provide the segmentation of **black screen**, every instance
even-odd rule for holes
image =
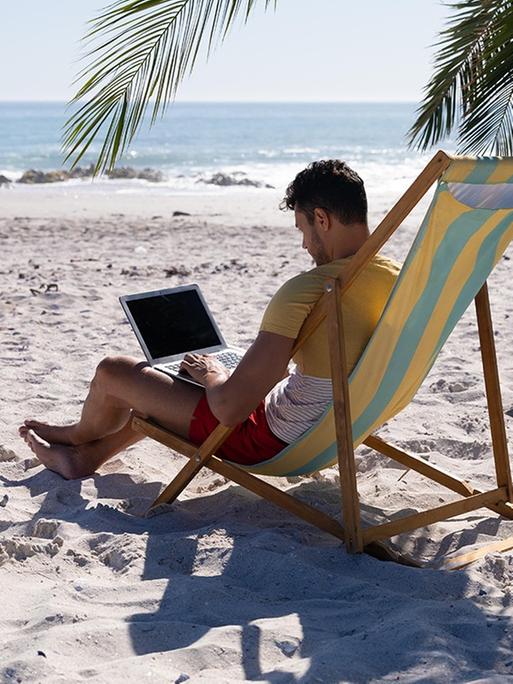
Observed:
[[[152,357],[158,358],[219,345],[221,341],[206,312],[203,304],[196,290],[187,290],[166,295],[159,295],[128,301],[126,303]]]

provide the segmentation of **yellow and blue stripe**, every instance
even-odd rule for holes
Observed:
[[[358,446],[372,432],[403,409],[412,399],[429,371],[447,338],[484,283],[513,237],[513,202],[505,209],[476,209],[457,200],[450,192],[447,183],[464,183],[480,185],[499,183],[513,183],[513,159],[480,158],[476,159],[459,158],[453,161],[440,180],[430,207],[407,257],[387,305],[365,350],[349,378],[350,403],[354,446]],[[315,426],[273,458],[245,469],[258,474],[278,476],[308,474],[335,464],[337,460],[336,440],[332,406],[330,405]]]

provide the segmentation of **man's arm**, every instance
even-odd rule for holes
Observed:
[[[245,420],[251,412],[267,394],[286,374],[294,339],[273,333],[261,331],[233,373],[229,375],[225,368],[211,356],[187,355],[182,365],[193,377],[204,385],[209,406],[220,423],[227,426],[233,426]]]

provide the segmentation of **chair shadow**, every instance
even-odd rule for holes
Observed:
[[[413,569],[372,559],[367,556],[348,556],[339,542],[233,483],[207,495],[178,501],[163,514],[148,519],[116,508],[110,503],[90,507],[91,501],[81,495],[82,481],[55,481],[55,476],[44,470],[17,481],[0,478],[6,485],[27,487],[33,497],[47,494],[32,522],[49,516],[62,521],[77,522],[89,532],[148,534],[144,566],[140,581],[168,580],[157,611],[132,614],[128,627],[134,651],[138,656],[203,646],[217,668],[223,661],[226,642],[232,642],[247,681],[266,681],[272,684],[324,682],[388,677],[396,670],[392,660],[382,651],[380,634],[388,621],[394,624],[394,609],[405,619],[413,601],[406,588],[415,586],[417,592],[428,591],[439,571]],[[132,508],[139,513],[158,495],[161,483],[136,483],[129,474],[98,474],[91,478],[97,491],[97,499],[111,501],[113,488],[120,500],[139,491]],[[490,630],[486,614],[469,600],[465,604],[466,620],[473,622],[474,639],[478,630],[490,647],[472,655],[469,671],[491,671],[502,647],[503,630]],[[401,670],[412,669],[431,654],[432,644],[425,636],[415,614],[411,613],[412,625],[405,623],[397,633],[397,649],[410,629],[418,629],[418,634],[401,653]],[[330,514],[338,498],[338,487],[332,483],[304,482],[288,491],[315,506],[321,497]],[[367,590],[381,575],[396,588],[367,595]],[[462,571],[451,580],[457,594],[463,597],[469,579]],[[291,668],[297,655],[308,662],[302,674],[284,671],[290,657]],[[222,528],[222,538],[230,540],[229,546],[202,545],[202,540],[208,540]],[[223,645],[205,644],[213,629],[226,632]],[[287,634],[287,619],[298,622],[300,637]],[[261,662],[281,662],[266,669]],[[376,611],[376,601],[383,613]],[[379,509],[367,508],[370,514]],[[277,624],[274,632],[268,625]]]
[[[348,556],[338,541],[295,519],[284,515],[282,510],[233,484],[227,488],[204,497],[177,502],[174,506],[183,513],[201,514],[206,531],[215,530],[219,524],[219,511],[224,511],[222,525],[224,532],[233,542],[229,558],[217,575],[199,576],[195,564],[199,552],[198,539],[181,539],[163,562],[161,540],[149,537],[143,579],[170,578],[158,610],[152,614],[134,614],[131,623],[131,634],[134,648],[139,654],[180,649],[197,643],[213,629],[229,625],[238,629],[244,676],[248,681],[266,681],[274,684],[343,681],[365,681],[369,678],[381,679],[396,671],[389,657],[376,658],[377,642],[367,637],[370,630],[379,641],[383,623],[383,615],[376,629],[365,615],[373,613],[372,598],[366,600],[359,591],[348,601],[347,584],[353,584],[361,566],[375,579],[384,567],[381,562],[366,556]],[[300,675],[278,669],[265,670],[261,665],[264,653],[269,651],[269,635],[262,630],[259,621],[276,620],[291,612],[299,620],[302,636],[296,654],[309,660],[307,671]],[[266,575],[257,577],[261,564],[254,559],[268,550],[261,538],[278,537],[291,556],[300,560],[289,577],[281,578],[276,592],[268,586],[276,582],[272,558],[266,563]],[[403,575],[405,587],[415,582],[428,588],[435,580],[434,570],[419,570],[388,563],[394,582]],[[288,491],[313,505],[312,494],[327,494],[338,501],[338,486],[307,482]],[[403,669],[413,668],[424,658],[429,658],[430,646],[419,637],[417,647],[401,653]],[[500,637],[485,654],[476,653],[475,672],[493,669],[500,646]],[[487,617],[469,600],[466,604],[466,620],[474,622],[474,629],[490,634]],[[323,617],[310,609],[316,603],[324,603],[327,615],[339,606],[332,634],[327,635]],[[179,566],[190,592],[205,599],[205,605],[184,599],[184,585],[168,574]],[[228,607],[228,615],[211,612],[208,607],[209,597],[224,596]],[[304,550],[305,536],[319,566],[307,564],[312,576],[305,578],[302,563],[307,561],[308,552]],[[468,580],[464,572],[454,576],[459,595],[464,594]],[[149,623],[156,627],[150,640],[144,629]],[[399,597],[398,603],[412,601],[408,595]],[[428,573],[420,583],[415,579],[419,573]],[[294,598],[294,592],[307,596],[306,600]],[[184,615],[190,626],[184,630]],[[356,613],[363,617],[351,622]],[[411,629],[417,618],[412,614]],[[379,510],[367,507],[369,514]],[[331,640],[333,645],[327,648],[325,642]]]

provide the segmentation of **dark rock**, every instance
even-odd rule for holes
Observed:
[[[107,172],[108,177],[112,179],[143,179],[152,182],[161,182],[163,179],[163,174],[157,170],[149,168],[145,168],[141,170],[138,170],[128,166],[126,167],[119,167]]]
[[[186,216],[191,216],[191,214],[187,212],[179,211],[173,211],[172,217]]]
[[[12,182],[10,179],[2,175],[0,175],[0,186],[5,185],[11,184]]]
[[[119,167],[107,172],[107,177],[114,179],[133,179],[137,178],[136,170],[131,167]]]
[[[272,186],[255,181],[248,178],[237,177],[243,175],[242,172],[237,172],[231,175],[219,172],[213,175],[209,178],[202,178],[196,182],[221,186],[237,186],[260,187],[274,187]]]
[[[508,415],[508,416],[513,418],[513,408],[509,408],[511,409],[505,411],[505,414]]]
[[[149,168],[145,168],[137,173],[137,178],[143,179],[152,182],[161,182],[163,179],[163,175],[160,171],[153,169]]]
[[[89,166],[85,167],[77,166],[73,170],[69,172],[69,178],[88,178],[93,176],[94,172],[94,164],[91,163]]]
[[[183,265],[175,267],[176,266],[169,267],[171,268],[164,269],[165,277],[172,277],[177,275],[184,276],[189,276],[191,273],[191,271]]]
[[[17,181],[18,183],[29,184],[50,183],[66,181],[69,177],[69,174],[65,171],[53,171],[45,172],[38,170],[30,169],[23,174],[21,178]]]

